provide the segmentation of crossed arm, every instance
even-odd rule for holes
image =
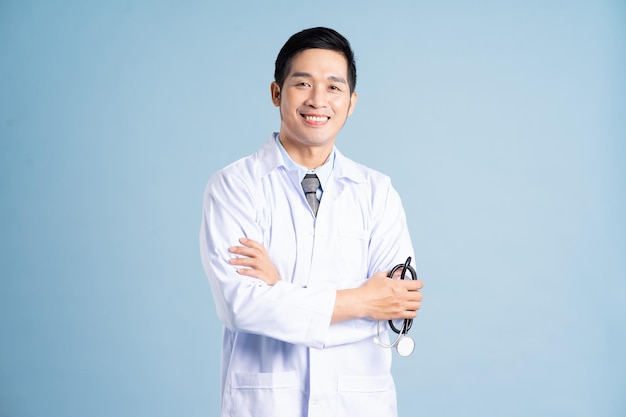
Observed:
[[[366,318],[374,320],[407,319],[415,318],[421,306],[422,294],[419,290],[424,286],[420,280],[400,280],[387,278],[388,272],[376,272],[360,287],[352,289],[337,290],[336,299],[331,319],[332,323],[353,319]],[[239,241],[242,246],[233,246],[229,248],[230,253],[240,256],[231,258],[229,262],[233,265],[238,267],[239,274],[255,278],[263,281],[270,286],[282,280],[265,249],[260,243],[243,237]]]

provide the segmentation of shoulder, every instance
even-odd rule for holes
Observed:
[[[235,203],[245,204],[247,205],[254,200],[256,185],[259,181],[257,157],[253,154],[233,162],[217,171],[209,178],[204,191],[204,196],[205,202],[210,201],[229,206]]]
[[[385,214],[390,207],[401,206],[401,198],[392,183],[391,177],[377,170],[352,160],[337,152],[336,166],[338,170],[337,180],[344,184],[344,190],[351,190],[354,199],[359,200],[363,205],[371,208],[373,213]]]
[[[211,190],[218,189],[227,184],[239,183],[244,184],[252,182],[255,176],[255,160],[254,155],[251,155],[234,162],[217,171],[208,179],[207,190]]]
[[[336,153],[336,160],[337,178],[356,183],[365,183],[375,188],[388,187],[391,185],[391,180],[389,176],[379,171],[357,162],[347,157],[337,150]]]
[[[235,161],[214,173],[208,181],[207,190],[220,187],[226,184],[231,186],[246,187],[253,187],[260,182],[261,178],[278,166],[280,162],[278,149],[273,138],[270,138],[258,151],[251,155],[247,156]]]
[[[239,177],[243,179],[248,178],[253,178],[258,176],[259,167],[257,153],[249,155],[233,162],[229,164],[217,171],[211,176],[211,180],[230,177]]]

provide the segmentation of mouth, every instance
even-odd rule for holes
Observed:
[[[328,121],[330,118],[329,116],[319,115],[301,114],[305,121],[311,124],[322,124]]]

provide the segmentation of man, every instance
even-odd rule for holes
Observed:
[[[390,372],[392,353],[373,342],[379,320],[414,318],[422,300],[420,281],[387,279],[387,271],[413,253],[401,202],[388,177],[346,158],[335,147],[335,137],[353,111],[357,100],[355,59],[347,39],[332,29],[312,28],[293,35],[278,53],[270,99],[280,112],[280,132],[273,134],[258,152],[226,167],[210,178],[205,194],[200,240],[202,262],[212,288],[219,318],[224,323],[221,386],[221,416],[243,416],[324,416],[397,416],[395,388]],[[380,336],[388,343],[387,332]]]

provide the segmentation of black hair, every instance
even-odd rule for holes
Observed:
[[[291,36],[283,46],[280,51],[276,59],[274,77],[276,83],[282,88],[285,80],[291,68],[291,63],[294,56],[300,52],[309,49],[323,49],[335,51],[343,54],[347,61],[348,65],[348,81],[351,93],[355,90],[356,82],[356,66],[353,52],[347,39],[335,30],[323,27],[317,27],[303,30]]]

